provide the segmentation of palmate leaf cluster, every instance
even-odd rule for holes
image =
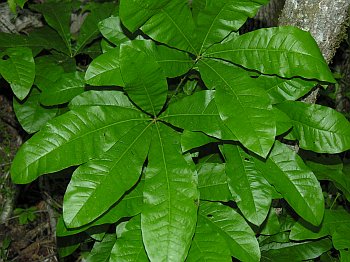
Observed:
[[[335,83],[334,78],[310,34],[294,27],[283,27],[262,29],[241,35],[237,31],[268,0],[218,1],[193,0],[190,4],[187,0],[122,0],[118,3],[90,4],[85,10],[89,11],[77,37],[70,34],[68,13],[79,8],[75,2],[39,4],[31,7],[43,14],[48,26],[26,37],[1,35],[3,39],[12,37],[19,45],[2,42],[3,56],[0,65],[0,72],[18,98],[14,103],[16,114],[24,129],[34,135],[21,147],[12,164],[11,172],[14,183],[29,183],[40,176],[76,166],[64,197],[63,216],[57,227],[57,234],[65,247],[60,250],[62,256],[69,255],[79,244],[81,234],[88,233],[96,242],[88,257],[89,261],[230,261],[234,257],[242,261],[274,261],[295,257],[297,261],[316,258],[334,248],[339,251],[343,261],[349,260],[348,236],[350,216],[344,209],[325,209],[324,197],[319,180],[331,180],[349,199],[349,188],[344,165],[325,165],[311,159],[306,162],[286,144],[287,140],[297,141],[301,149],[318,153],[336,154],[350,149],[350,125],[343,115],[325,106],[308,104],[297,101],[319,83]],[[81,53],[94,58],[83,75],[84,68],[72,66],[72,58]],[[283,202],[287,211],[278,216],[272,202]],[[115,233],[106,233],[110,223],[115,227]],[[341,228],[333,225],[338,220],[343,222]],[[104,36],[102,40],[97,39],[99,32]]]

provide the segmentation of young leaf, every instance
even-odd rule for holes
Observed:
[[[25,47],[17,47],[15,48],[8,48],[1,54],[2,60],[0,60],[0,73],[5,80],[10,84],[12,90],[17,97],[22,101],[29,93],[33,84],[35,76],[35,65],[33,56],[32,52],[29,48]]]
[[[141,229],[141,218],[139,215],[134,217],[126,223],[119,224],[116,229],[118,238],[114,245],[112,250],[111,255],[110,261],[137,261],[144,262],[142,261],[148,262],[149,260],[146,253],[142,240]]]
[[[44,105],[49,106],[67,103],[73,98],[83,92],[85,87],[84,74],[77,71],[72,73],[66,73],[62,74],[60,78],[50,87],[46,89],[44,89],[42,93],[40,98],[40,102]]]
[[[272,199],[272,189],[270,184],[266,180],[259,170],[256,167],[249,154],[245,153],[244,150],[237,145],[232,145],[226,144],[221,148],[226,162],[226,171],[228,184],[233,195],[238,195],[236,202],[239,208],[247,220],[256,225],[262,224],[269,212]]]
[[[200,61],[199,68],[205,84],[210,88],[216,87],[215,101],[221,118],[226,125],[244,146],[255,153],[263,157],[267,156],[275,140],[276,130],[276,126],[269,97],[265,91],[256,85],[256,83],[248,76],[244,70],[234,66],[214,60],[205,59]]]
[[[215,1],[202,1],[206,3],[199,12],[196,21],[195,40],[198,46],[196,48],[199,54],[200,54],[213,44],[219,42],[233,31],[236,31],[244,24],[248,17],[253,17],[261,6],[261,4],[257,1],[237,1],[217,0]],[[267,4],[268,0],[260,1]]]
[[[194,93],[193,95],[185,97],[169,105],[168,109],[158,118],[168,122],[175,126],[182,128],[189,131],[201,131],[209,135],[220,139],[235,140],[235,138],[231,131],[223,124],[216,106],[214,99],[215,92],[207,90]]]
[[[112,49],[101,55],[92,61],[87,70],[85,76],[86,83],[95,86],[124,86],[124,82],[120,70],[120,61],[119,59],[120,49],[121,48],[117,47]]]
[[[243,66],[249,69],[256,70],[264,74],[276,74],[279,76],[289,78],[299,76],[306,78],[335,83],[335,80],[315,41],[309,33],[294,27],[287,26],[283,27],[267,28],[256,30],[252,32],[244,34],[224,44],[215,45],[208,50],[205,55],[207,57],[221,58]]]
[[[57,107],[46,108],[41,105],[39,101],[40,96],[40,92],[36,89],[32,89],[32,90],[28,98],[24,101],[22,103],[15,99],[13,101],[13,105],[15,113],[17,118],[24,130],[28,133],[34,133],[38,131],[50,120],[56,116],[58,110]]]
[[[135,31],[154,15],[164,8],[171,0],[161,0],[157,1],[149,0],[121,0],[120,3],[119,12],[121,19],[123,23],[131,32]]]
[[[164,43],[170,46],[181,50],[188,51],[194,54],[198,54],[193,44],[194,23],[190,9],[188,5],[188,1],[180,0],[171,0],[167,6],[161,9],[145,23],[142,27],[142,31],[153,39],[159,42]]]
[[[328,238],[316,241],[309,241],[293,243],[294,242],[282,243],[278,243],[274,242],[266,247],[266,251],[262,252],[262,262],[267,261],[265,262],[272,261],[290,261],[292,257],[293,261],[301,261],[314,259],[320,256],[325,252],[326,252],[332,248],[332,243]]]
[[[299,140],[299,146],[304,149],[313,151],[319,153],[329,153],[333,154],[342,152],[350,149],[350,123],[342,114],[330,108],[324,106],[300,102],[290,101],[291,102],[286,102],[276,105],[277,107],[289,116],[294,127],[292,131],[293,135]]]
[[[233,256],[241,261],[260,261],[260,252],[257,240],[256,239],[254,233],[242,216],[240,215],[231,208],[218,203],[208,202],[203,202],[200,206],[198,216],[202,219],[198,222],[206,221],[207,227],[211,227],[215,233],[212,235],[207,235],[206,238],[211,238],[215,239],[217,235],[224,238],[228,247],[229,247],[230,255]]]
[[[79,227],[91,222],[102,214],[122,197],[124,193],[132,187],[139,179],[143,165],[147,155],[151,137],[151,133],[150,124],[142,123],[135,127],[120,139],[107,151],[99,157],[82,165],[74,172],[65,194],[63,209],[63,214],[65,222],[68,227]]]
[[[306,166],[302,160],[294,151],[278,141],[277,140],[269,156],[265,162],[254,157],[254,161],[258,169],[260,169],[267,181],[275,187],[277,191],[281,193],[284,198],[295,211],[304,219],[314,225],[319,225],[323,219],[324,209],[324,199],[320,185],[312,171]]]
[[[114,234],[106,234],[102,240],[101,242],[96,241],[92,249],[86,259],[86,262],[106,262],[110,261],[111,252],[114,245],[116,241],[116,235]]]
[[[25,143],[18,152],[13,162],[11,169],[12,180],[16,183],[28,183],[34,180],[42,174],[50,173],[61,170],[67,167],[83,163],[94,157],[98,156],[113,146],[115,142],[133,127],[145,121],[145,116],[140,112],[136,110],[124,108],[120,108],[116,114],[115,108],[99,106],[84,108],[69,112],[52,120],[44,128]]]
[[[220,201],[227,202],[234,199],[236,195],[232,198],[227,181],[227,177],[225,171],[225,164],[211,163],[204,163],[199,165],[197,172],[198,172],[198,188],[200,192],[200,199],[210,201]]]
[[[123,44],[120,53],[120,61],[122,76],[125,83],[125,90],[130,98],[136,104],[148,113],[156,116],[163,107],[167,97],[168,86],[162,70],[154,58],[146,53],[138,50],[130,45]]]
[[[144,207],[141,217],[142,237],[148,255],[151,261],[184,261],[190,246],[194,232],[197,219],[197,207],[195,202],[198,198],[197,187],[195,179],[195,175],[194,164],[184,157],[181,152],[180,141],[180,135],[172,129],[161,123],[155,123],[152,141],[148,158],[148,166],[146,171],[144,191]]]

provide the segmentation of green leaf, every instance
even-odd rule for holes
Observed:
[[[157,13],[171,1],[169,0],[162,0],[158,1],[148,0],[121,0],[119,10],[120,17],[124,25],[132,32],[134,32],[155,14]]]
[[[337,188],[342,191],[342,192],[348,201],[350,201],[350,178],[347,174],[346,170],[343,170],[344,166],[343,167],[343,163],[336,163],[330,164],[307,161],[306,163],[314,173],[318,179],[319,180],[323,180],[332,181]],[[324,163],[324,159],[320,159],[323,161]]]
[[[319,183],[312,171],[306,166],[302,160],[294,151],[278,141],[277,140],[269,156],[265,162],[256,158],[254,160],[257,167],[262,173],[268,182],[273,185],[276,189],[296,212],[304,219],[314,225],[319,225],[323,219],[324,209],[324,200],[321,188]]]
[[[163,107],[167,97],[168,86],[162,70],[154,58],[146,53],[138,50],[130,45],[123,44],[121,48],[120,55],[120,61],[122,76],[125,83],[125,90],[132,101],[148,113],[156,116]]]
[[[276,126],[269,97],[265,91],[256,85],[255,81],[248,76],[245,71],[235,66],[212,60],[205,59],[200,61],[199,68],[204,82],[208,88],[216,88],[215,100],[221,118],[226,125],[244,146],[255,153],[263,157],[267,156],[274,142],[276,133]]]
[[[328,238],[316,241],[308,241],[295,243],[291,242],[287,243],[277,243],[275,242],[270,244],[265,252],[262,252],[262,262],[267,261],[290,261],[291,259],[294,261],[301,261],[305,260],[314,259],[318,257],[332,248],[332,243]]]
[[[196,203],[198,197],[194,166],[191,159],[181,154],[180,139],[180,134],[163,124],[159,123],[155,123],[153,132],[153,136],[148,159],[148,166],[146,171],[144,191],[144,208],[141,214],[141,222],[143,241],[148,255],[151,261],[184,261],[190,246],[194,232],[197,219],[197,208]]]
[[[214,142],[218,142],[218,140],[214,138],[208,136],[203,133],[199,132],[193,132],[185,130],[184,131],[181,136],[181,144],[182,152],[186,152],[194,148],[195,148]]]
[[[110,42],[118,46],[121,44],[130,40],[129,38],[124,31],[125,30],[122,25],[119,17],[117,16],[112,16],[110,17],[105,19],[98,23],[98,27],[103,36]]]
[[[33,56],[32,52],[29,48],[23,47],[17,47],[15,48],[8,48],[1,54],[2,60],[0,60],[0,73],[5,80],[10,84],[12,90],[17,97],[22,100],[28,95],[34,82],[35,74],[35,65]]]
[[[350,251],[348,250],[341,250],[340,253],[340,261],[343,262],[349,262],[350,260]]]
[[[187,96],[169,105],[167,109],[159,118],[176,126],[189,131],[201,131],[209,135],[220,139],[231,140],[235,140],[234,136],[228,128],[223,124],[216,106],[214,99],[215,92],[208,90],[197,92],[190,96]]]
[[[121,219],[134,216],[140,213],[142,209],[143,201],[143,192],[144,180],[142,179],[130,190],[116,203],[106,212],[101,216],[93,222],[78,228],[69,228],[65,225],[62,217],[60,217],[57,224],[56,233],[58,237],[68,236],[80,233],[85,231],[89,229],[90,230],[98,229],[102,225],[111,224],[115,223]]]
[[[315,239],[321,238],[327,236],[332,236],[338,232],[346,232],[350,230],[350,215],[347,211],[343,210],[330,210],[326,209],[325,212],[324,218],[321,225],[318,227],[314,227],[308,224],[301,220],[300,220],[293,226],[291,230],[290,237],[292,240]],[[342,234],[342,238],[345,239],[350,240],[349,235],[345,234]]]
[[[61,78],[64,73],[64,71],[63,67],[59,65],[59,61],[56,60],[54,56],[50,55],[44,55],[46,56],[41,56],[36,58],[35,61],[35,70],[36,72],[34,84],[41,90],[46,90],[50,88],[59,78]]]
[[[274,76],[261,75],[257,80],[261,85],[267,92],[273,104],[280,103],[287,100],[296,100],[308,93],[313,87],[317,85],[317,82],[313,81],[308,81],[304,79],[298,78],[287,79]]]
[[[124,82],[121,74],[120,67],[120,59],[119,61],[120,48],[116,47],[99,56],[91,62],[86,72],[85,77],[86,83],[91,85],[98,86],[124,86]]]
[[[200,192],[200,199],[204,200],[213,201],[220,201],[227,202],[233,199],[228,186],[227,181],[227,177],[225,171],[225,164],[213,163],[204,163],[199,165],[197,172],[198,172],[198,188]]]
[[[111,253],[111,257],[110,261],[136,261],[140,262],[145,261],[149,261],[142,241],[141,228],[141,216],[137,215],[127,222],[119,224],[116,229],[118,238],[117,239]]]
[[[69,102],[70,100],[84,91],[85,84],[84,77],[84,73],[76,71],[72,73],[66,73],[62,74],[60,78],[55,82],[54,82],[52,86],[48,88],[43,90],[40,98],[40,102],[44,105],[48,106],[62,104]]]
[[[106,262],[110,261],[110,257],[112,249],[116,240],[116,235],[114,234],[106,234],[101,242],[96,241],[92,249],[89,254],[85,260],[88,262]]]
[[[93,157],[97,157],[112,147],[116,141],[132,128],[145,120],[145,116],[138,111],[131,109],[121,108],[116,112],[114,108],[99,106],[91,107],[69,112],[50,121],[50,123],[43,128],[23,145],[18,152],[13,162],[11,169],[12,180],[16,183],[28,183],[34,180],[42,174],[50,173],[61,170],[67,167],[84,163]]]
[[[89,223],[100,216],[122,197],[126,191],[130,189],[139,179],[148,152],[151,136],[150,124],[142,123],[134,127],[122,137],[107,151],[99,157],[92,160],[82,165],[74,172],[65,194],[63,208],[64,221],[68,227],[79,227]]]
[[[311,36],[309,32],[306,32],[294,27],[287,26],[285,27],[280,27],[259,29],[249,33],[244,34],[224,44],[215,45],[206,52],[207,57],[221,58],[243,66],[249,69],[256,70],[264,74],[275,74],[279,76],[288,78],[296,76],[300,76],[306,78],[335,83],[335,80],[315,41]]]
[[[98,106],[109,106],[118,108],[118,107],[135,109],[135,106],[131,103],[129,99],[123,92],[111,90],[104,90],[98,91],[94,90],[90,90],[83,93],[79,95],[72,99],[68,107],[72,110],[83,107]]]
[[[272,206],[266,219],[262,225],[261,224],[261,229],[260,234],[263,235],[274,235],[280,232],[281,226],[279,221],[278,216],[274,208]]]
[[[28,133],[34,133],[38,131],[50,120],[56,116],[58,110],[56,107],[48,108],[43,107],[39,102],[40,93],[37,89],[33,89],[30,94],[28,98],[24,101],[22,103],[15,99],[13,101],[13,105],[16,116],[23,129]]]
[[[196,48],[194,46],[193,40],[193,35],[195,27],[191,12],[187,1],[183,0],[171,0],[167,6],[161,9],[145,23],[142,27],[142,31],[153,39],[159,42],[164,43],[170,46],[181,50],[188,51],[194,54],[197,54]]]
[[[281,135],[285,133],[290,130],[293,126],[291,119],[282,111],[278,109],[275,107],[273,107],[273,112],[275,117],[276,123],[276,135]]]
[[[91,11],[90,12],[85,19],[79,31],[79,37],[78,37],[75,49],[75,55],[81,53],[84,47],[99,36],[99,32],[98,23],[104,19],[110,16],[116,7],[116,3],[105,2],[107,3],[90,3],[89,6]]]
[[[225,237],[221,236],[218,232],[218,228],[214,225],[212,223],[208,222],[206,218],[200,215],[198,218],[195,234],[189,252],[186,262],[199,261],[218,261],[219,257],[221,262],[231,262],[232,260],[229,247],[226,241]]]
[[[221,148],[225,159],[226,165],[227,182],[233,195],[238,195],[238,199],[235,201],[247,220],[256,225],[262,224],[269,212],[272,199],[272,190],[271,186],[257,168],[252,157],[237,145],[230,145],[226,144]]]
[[[196,48],[200,54],[213,44],[221,41],[222,40],[233,31],[236,31],[244,24],[248,17],[253,18],[262,4],[257,1],[252,1],[248,0],[242,1],[237,1],[217,0],[215,1],[202,1],[206,3],[199,12],[196,21],[195,39],[199,46]],[[265,0],[260,2],[266,3],[269,1]]]
[[[299,146],[304,149],[313,151],[319,153],[339,153],[350,149],[350,123],[342,114],[330,108],[324,106],[292,101],[290,102],[285,102],[277,105],[277,108],[281,110],[289,116],[294,127],[292,131],[293,134],[299,142]]]
[[[230,254],[241,261],[260,261],[260,252],[257,240],[256,239],[254,233],[242,216],[232,209],[219,203],[207,202],[202,202],[199,209],[199,222],[204,222],[216,233],[206,236],[207,239],[216,239],[217,235],[225,239],[226,244],[229,248]]]
[[[66,2],[59,2],[57,3],[49,2],[47,3],[38,4],[34,5],[31,5],[30,8],[43,14],[46,21],[49,25],[57,31],[65,43],[70,55],[72,55],[71,39],[70,26],[72,7],[72,3]]]

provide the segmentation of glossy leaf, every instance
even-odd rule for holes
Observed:
[[[276,122],[276,135],[281,135],[287,132],[292,129],[293,125],[291,120],[287,114],[275,107],[273,107],[273,111]]]
[[[296,100],[308,93],[313,87],[317,85],[317,82],[313,81],[308,81],[301,78],[295,78],[289,79],[281,78],[274,76],[261,75],[257,80],[261,85],[267,92],[273,104],[280,103],[287,100]]]
[[[0,58],[0,73],[5,80],[10,84],[12,90],[17,97],[22,100],[28,95],[34,82],[35,74],[35,65],[33,56],[32,52],[29,48],[23,47],[18,47],[16,48],[8,48],[1,54],[2,60]]]
[[[106,2],[104,3],[89,3],[88,8],[89,6],[90,12],[85,19],[79,31],[79,37],[78,37],[75,49],[75,54],[81,53],[84,47],[99,36],[99,32],[98,23],[104,19],[110,16],[116,7],[115,3]]]
[[[313,227],[307,224],[301,220],[292,227],[290,237],[292,240],[315,239],[321,238],[327,236],[333,236],[337,232],[341,233],[350,230],[350,214],[344,210],[325,210],[325,214],[322,223],[319,227]],[[343,239],[347,239],[350,240],[349,235],[343,233]]]
[[[102,240],[101,242],[96,241],[92,249],[86,259],[85,258],[86,262],[106,262],[110,261],[110,257],[112,249],[116,240],[116,235],[114,234],[106,234]]]
[[[129,40],[128,36],[124,33],[124,29],[118,16],[112,16],[110,17],[105,19],[98,23],[99,30],[106,39],[117,46]]]
[[[106,212],[93,222],[78,228],[68,228],[65,224],[62,217],[60,217],[57,224],[56,233],[57,236],[60,237],[68,236],[80,233],[89,230],[93,230],[98,227],[102,225],[111,224],[115,223],[121,219],[137,215],[141,212],[143,203],[143,190],[144,180],[142,179],[117,202]]]
[[[244,146],[255,153],[263,157],[267,156],[274,142],[276,133],[276,126],[271,108],[270,101],[265,91],[257,86],[253,80],[240,68],[213,60],[205,59],[200,61],[199,68],[204,81],[208,88],[216,88],[215,100],[221,118],[226,125]]]
[[[71,39],[70,26],[71,12],[73,7],[71,3],[67,2],[59,2],[55,3],[49,2],[51,3],[46,3],[31,5],[30,8],[42,13],[47,23],[58,32],[61,37],[65,43],[66,46],[69,51],[69,54],[72,54]]]
[[[255,157],[254,161],[258,169],[260,169],[267,181],[275,187],[277,191],[281,193],[283,197],[296,212],[304,219],[314,225],[319,225],[323,219],[324,209],[324,199],[320,185],[312,171],[306,166],[302,160],[294,151],[278,141],[277,140],[269,156],[265,162],[256,158]]]
[[[214,100],[215,92],[211,91],[201,91],[193,94],[193,95],[185,97],[180,100],[169,105],[168,109],[159,118],[174,125],[189,131],[201,131],[211,136],[221,139],[235,140],[234,136],[226,126],[222,122]]]
[[[260,1],[237,1],[218,0],[214,1],[203,1],[206,5],[202,7],[197,16],[196,23],[195,39],[198,44],[197,51],[200,54],[213,44],[221,41],[222,40],[233,31],[236,31],[244,24],[248,17],[253,18],[262,4],[258,2],[268,3],[268,0]]]
[[[118,238],[112,250],[111,255],[110,262],[117,261],[141,261],[139,262],[145,261],[149,261],[142,241],[141,228],[141,216],[137,215],[127,222],[122,223],[118,225],[116,230],[117,232]]]
[[[198,216],[205,221],[211,227],[216,231],[213,236],[208,235],[206,239],[211,238],[215,239],[217,234],[218,235],[224,238],[229,248],[230,254],[241,261],[260,261],[260,252],[257,240],[256,239],[254,233],[242,216],[240,215],[231,208],[218,203],[206,202],[201,203]]]
[[[68,227],[79,227],[88,223],[100,216],[122,197],[126,191],[130,189],[139,179],[143,165],[147,156],[151,135],[150,124],[143,123],[134,127],[122,137],[107,151],[99,157],[92,160],[82,165],[74,172],[65,194],[63,209],[64,220]]]
[[[79,72],[74,72],[72,73],[68,73],[62,74],[60,78],[55,82],[54,82],[52,86],[48,88],[43,90],[40,98],[40,102],[44,105],[48,106],[66,103],[70,101],[70,100],[84,91],[85,84],[84,77],[83,73]]]
[[[98,86],[124,86],[124,82],[122,76],[121,76],[119,55],[120,51],[119,47],[116,47],[101,55],[92,61],[87,70],[85,76],[86,83],[91,85]]]
[[[247,220],[256,225],[262,224],[269,212],[272,199],[272,189],[270,184],[266,180],[259,169],[255,165],[254,161],[239,145],[230,145],[226,144],[221,148],[225,159],[226,165],[227,182],[233,195],[238,195],[236,202],[239,208]]]
[[[79,95],[72,99],[68,107],[72,110],[83,107],[100,106],[104,106],[129,108],[135,109],[135,106],[131,103],[129,99],[123,92],[111,90],[105,91],[101,90],[101,91],[90,90],[83,93]]]
[[[145,120],[144,116],[138,111],[130,109],[119,109],[117,114],[114,108],[96,106],[75,111],[71,111],[50,121],[50,124],[46,126],[25,143],[18,152],[13,162],[11,170],[12,180],[16,183],[28,183],[34,180],[40,175],[61,170],[67,167],[84,163],[93,157],[97,157],[114,145],[116,141],[133,127]]]
[[[146,171],[144,191],[144,207],[141,217],[142,237],[148,256],[151,261],[183,261],[187,255],[194,232],[197,219],[197,209],[196,202],[198,199],[197,187],[195,177],[194,165],[188,157],[182,155],[180,144],[180,135],[175,131],[163,124],[159,123],[155,123],[152,141],[148,158],[148,166]]]
[[[294,261],[301,261],[305,260],[314,259],[318,257],[332,248],[332,243],[328,238],[316,241],[310,241],[295,243],[291,242],[287,243],[273,243],[268,246],[268,250],[266,252],[262,252],[262,261],[290,261],[291,257]]]
[[[153,39],[159,42],[164,43],[170,46],[181,50],[188,51],[194,54],[197,54],[196,49],[193,44],[192,40],[195,27],[191,12],[187,1],[181,0],[174,0],[168,1],[169,3],[167,6],[161,9],[145,23],[142,27],[142,31]]]
[[[146,0],[121,0],[120,3],[119,11],[123,24],[132,32],[134,32],[155,14],[159,12],[163,8],[171,1],[169,0],[162,0],[158,1]]]
[[[181,136],[181,147],[183,152],[185,152],[198,147],[208,144],[208,143],[217,142],[218,140],[214,138],[208,136],[201,132],[193,132],[185,130],[184,131]]]
[[[227,202],[234,199],[237,196],[232,197],[227,181],[227,177],[225,171],[225,164],[211,163],[204,163],[199,165],[197,172],[198,172],[198,188],[200,192],[200,199],[204,200],[213,201],[220,201]]]
[[[287,26],[285,27],[280,27],[259,29],[249,33],[244,34],[224,44],[215,45],[206,52],[207,57],[221,58],[243,66],[249,69],[256,70],[264,74],[275,74],[282,77],[290,78],[295,76],[299,76],[310,79],[316,79],[323,81],[334,83],[334,78],[315,41],[309,33],[294,27]]]
[[[156,116],[163,107],[167,97],[168,86],[167,85],[166,79],[161,68],[153,57],[129,45],[124,45],[121,47],[120,60],[122,76],[125,83],[125,90],[132,101],[148,113]]]
[[[293,124],[293,134],[299,141],[299,146],[304,149],[320,153],[339,153],[350,149],[350,123],[342,114],[330,108],[324,106],[299,102],[285,102],[277,105],[277,108],[281,110],[289,116]]]
[[[50,108],[46,108],[41,105],[39,101],[40,93],[37,89],[33,89],[28,97],[25,101],[21,102],[15,99],[13,101],[13,105],[16,116],[23,129],[28,133],[34,133],[38,131],[50,120],[56,116],[58,109],[55,107]]]

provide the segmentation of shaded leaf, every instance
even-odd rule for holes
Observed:
[[[23,129],[28,133],[34,133],[38,131],[50,120],[56,116],[58,109],[55,107],[50,108],[46,108],[41,105],[39,101],[40,93],[37,89],[33,89],[27,99],[21,103],[15,99],[13,101],[13,105],[16,116]]]
[[[111,251],[116,240],[116,235],[114,234],[106,234],[102,240],[101,242],[96,241],[92,249],[86,259],[87,262],[106,262],[110,261],[109,258],[110,260]]]

